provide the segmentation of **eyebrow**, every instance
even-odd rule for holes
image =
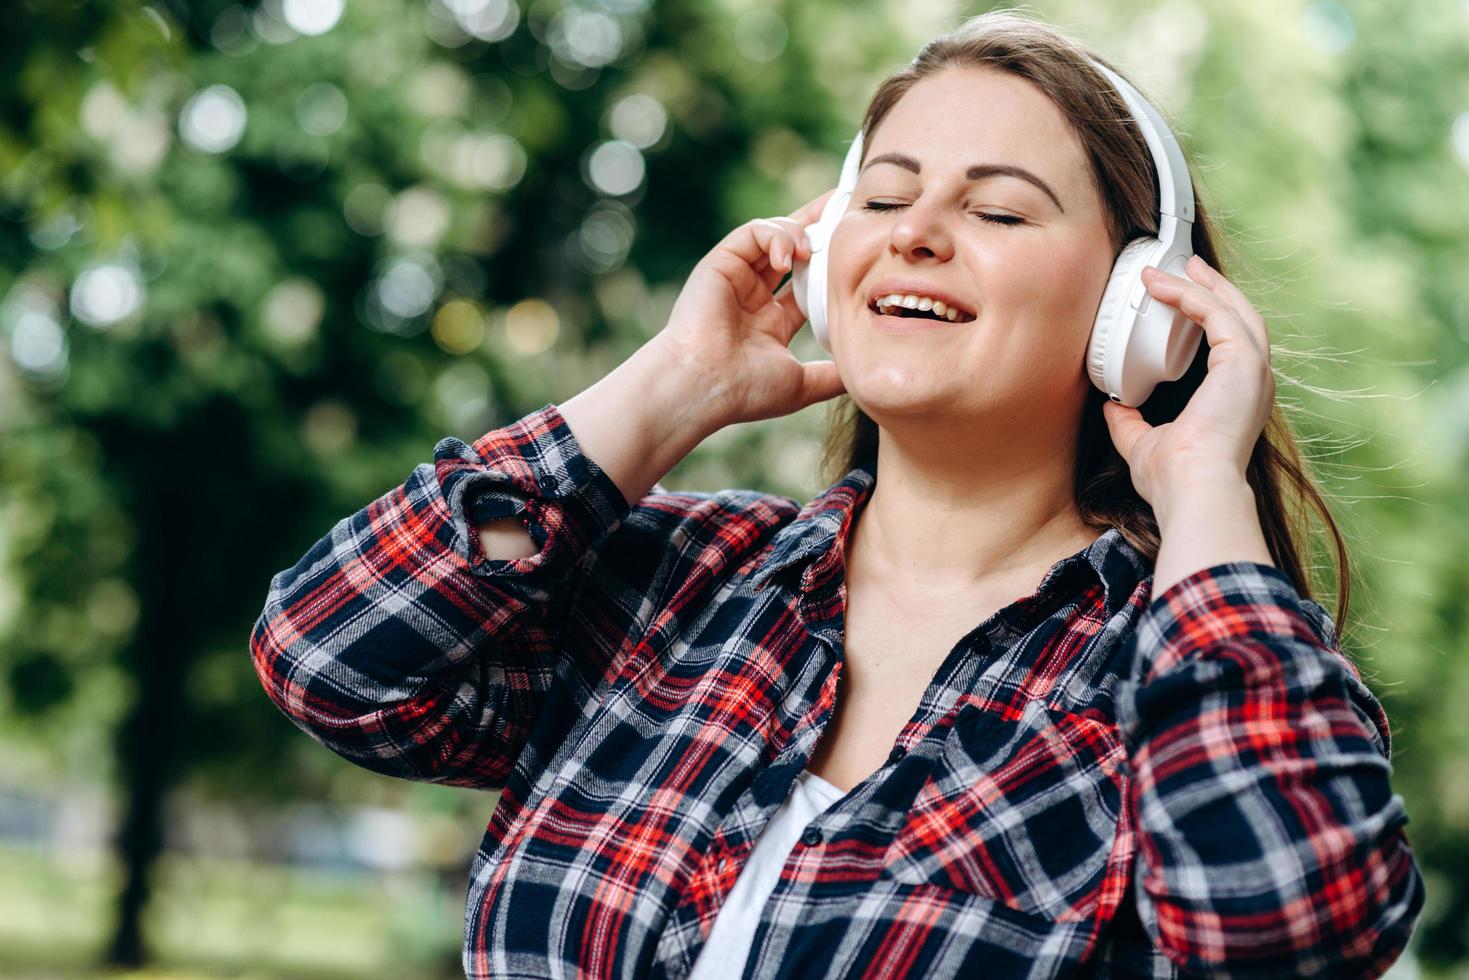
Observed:
[[[966,172],[966,180],[973,181],[992,176],[1009,176],[1029,182],[1047,194],[1060,211],[1064,214],[1064,208],[1051,188],[1039,177],[1030,171],[1017,166],[1001,164],[977,164],[969,167]],[[890,152],[871,157],[862,168],[863,172],[875,163],[891,163],[917,174],[921,173],[921,165],[917,160],[905,154]]]

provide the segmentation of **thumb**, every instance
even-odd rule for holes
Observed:
[[[845,392],[845,387],[834,361],[829,359],[819,361],[807,362],[802,365],[803,373],[803,383],[802,402],[803,406],[831,399]]]
[[[1108,400],[1103,405],[1103,414],[1114,444],[1123,458],[1131,466],[1138,441],[1154,428],[1144,420],[1140,411],[1134,407],[1128,407]]]

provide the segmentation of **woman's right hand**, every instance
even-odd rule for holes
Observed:
[[[797,305],[789,282],[776,293],[771,292],[795,261],[809,261],[810,249],[803,230],[818,220],[833,188],[785,217],[754,219],[732,230],[693,269],[674,304],[667,324],[653,341],[669,348],[678,363],[700,380],[700,390],[713,402],[708,406],[725,424],[783,416],[846,391],[833,360],[801,362],[787,347],[806,319]]]

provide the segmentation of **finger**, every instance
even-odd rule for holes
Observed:
[[[805,226],[788,217],[770,217],[757,220],[776,229],[776,241],[782,245],[782,253],[793,259],[807,261],[810,257],[810,244],[805,232]],[[789,269],[791,263],[787,262],[782,267]]]
[[[795,237],[777,222],[781,219],[766,218],[755,219],[757,239],[763,243],[771,269],[782,274],[790,269],[795,249]],[[775,283],[771,282],[772,289]]]
[[[1192,278],[1209,288],[1234,310],[1263,348],[1268,349],[1270,342],[1268,325],[1248,297],[1237,286],[1200,256],[1192,256],[1186,269]]]
[[[794,246],[794,239],[780,230],[774,219],[754,219],[732,230],[715,249],[716,253],[732,255],[753,270],[763,283],[767,294],[778,284],[789,267],[789,258],[785,258],[785,268],[779,267],[783,254],[788,256],[790,246]],[[785,252],[781,253],[775,251],[777,237],[785,235]],[[738,270],[729,269],[731,275],[737,274]]]
[[[1185,316],[1202,327],[1211,348],[1223,342],[1230,342],[1236,345],[1243,344],[1258,350],[1260,344],[1232,308],[1210,289],[1192,280],[1152,267],[1144,269],[1142,277],[1150,294],[1156,299],[1183,312]]]
[[[803,383],[802,404],[807,405],[828,400],[845,392],[845,386],[834,361],[829,359],[803,363]]]
[[[1139,409],[1125,406],[1108,400],[1103,405],[1103,414],[1114,444],[1125,461],[1131,468],[1139,440],[1152,431],[1154,427],[1145,421]]]

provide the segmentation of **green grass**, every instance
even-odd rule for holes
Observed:
[[[464,896],[438,883],[430,872],[390,876],[371,874],[342,875],[243,862],[169,855],[159,862],[153,877],[154,898],[145,918],[145,932],[158,969],[125,974],[134,980],[194,977],[279,978],[443,977],[462,976],[458,965]],[[121,878],[116,862],[105,856],[62,861],[51,855],[0,848],[0,976],[28,978],[119,976],[96,968],[111,928],[113,898]]]

